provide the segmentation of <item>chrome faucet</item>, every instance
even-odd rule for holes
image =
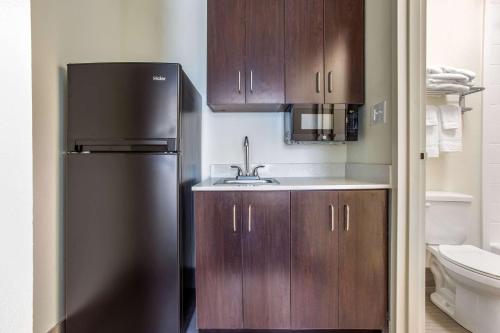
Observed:
[[[247,136],[246,135],[244,140],[245,156],[245,176],[250,176],[249,157],[249,141]]]
[[[259,165],[254,168],[252,172],[250,172],[250,166],[249,159],[250,161],[249,144],[249,140],[247,136],[246,135],[244,140],[245,156],[245,172],[238,166],[232,165],[231,168],[235,168],[238,169],[238,173],[236,179],[260,179],[260,177],[258,173],[258,169],[266,167],[263,165]]]

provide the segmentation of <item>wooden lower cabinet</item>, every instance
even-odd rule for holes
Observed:
[[[384,330],[387,326],[388,292],[388,225],[387,190],[370,190],[366,191],[351,191],[195,192],[196,236],[196,267],[198,329],[353,329]]]
[[[339,191],[339,205],[343,211],[340,215],[341,231],[339,246],[339,328],[360,329],[384,329],[387,322],[388,300],[388,217],[387,192],[383,190],[373,191]]]
[[[196,276],[198,329],[234,329],[238,328],[259,329],[278,329],[290,327],[290,191],[278,192],[195,192],[196,248]]]
[[[244,327],[250,329],[265,329],[269,328],[278,329],[290,327],[290,192],[248,192],[243,194],[243,223],[242,236],[243,244],[242,248],[243,270],[243,307]]]
[[[242,296],[241,229],[241,200],[239,193],[229,192],[196,192],[195,197],[196,249],[196,302],[198,327],[203,328],[219,328],[238,329],[243,327]]]
[[[291,320],[293,329],[322,328],[338,328],[339,301],[338,296],[338,254],[339,236],[338,213],[338,192],[332,191],[298,191],[292,193],[291,234]]]

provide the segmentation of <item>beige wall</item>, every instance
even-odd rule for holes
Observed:
[[[121,0],[100,1],[34,0],[32,4],[33,94],[34,210],[34,333],[45,333],[61,319],[64,313],[64,299],[62,219],[63,154],[63,128],[65,73],[65,65],[70,62],[102,60],[114,61],[120,60],[121,48]]]
[[[482,85],[482,65],[484,0],[430,0],[426,3],[428,7],[427,40],[427,65],[448,65],[472,70],[478,74],[476,81],[478,85]],[[473,209],[473,223],[468,234],[468,243],[480,246],[481,242],[481,177],[482,163],[481,159],[482,141],[482,94],[476,94],[466,97],[466,105],[474,109],[464,114],[463,119],[463,152],[457,153],[443,153],[439,158],[427,160],[426,176],[427,190],[436,190],[460,192],[474,196]],[[438,105],[447,102],[442,98],[428,98],[428,103]],[[448,97],[449,102],[457,101],[457,97]]]
[[[392,122],[392,113],[396,108],[392,106],[393,61],[392,32],[393,26],[391,0],[366,0],[366,7],[366,77],[366,103],[360,113],[361,120],[360,125],[360,141],[347,144],[347,161],[351,163],[366,163],[391,164],[392,158],[392,144],[391,140]],[[370,125],[370,106],[383,101],[387,101],[387,117],[386,124]]]
[[[198,89],[202,91],[205,85],[205,23],[204,10],[199,1],[153,0],[144,2],[131,0],[88,0],[84,1],[70,0],[33,0],[32,5],[33,96],[34,198],[34,333],[45,333],[64,316],[63,215],[63,177],[63,130],[65,106],[65,67],[68,62],[140,61],[180,62]]]

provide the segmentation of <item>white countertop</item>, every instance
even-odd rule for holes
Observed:
[[[213,185],[220,178],[209,178],[192,187],[193,191],[286,191],[309,190],[362,190],[385,189],[390,189],[392,185],[385,183],[377,183],[359,180],[344,178],[331,178],[309,177],[282,177],[284,178],[274,177],[280,184],[258,185]]]

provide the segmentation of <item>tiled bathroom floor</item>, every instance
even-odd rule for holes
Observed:
[[[427,288],[426,293],[426,333],[471,333],[462,327],[453,320],[432,303],[430,299],[430,295],[434,288]]]

